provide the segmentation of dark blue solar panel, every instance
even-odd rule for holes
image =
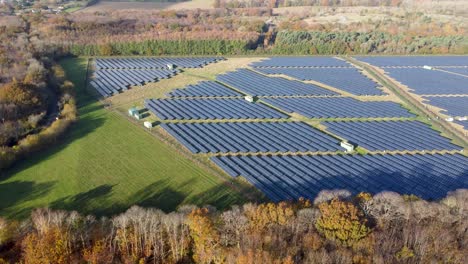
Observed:
[[[447,67],[445,68],[443,67],[437,69],[441,70],[446,71],[453,73],[458,74],[459,74],[463,75],[468,76],[468,67],[459,68],[449,67],[451,68]]]
[[[445,196],[448,191],[468,187],[468,158],[458,154],[398,154],[392,155],[327,155],[313,156],[307,155],[287,156],[283,155],[277,156],[232,156],[212,157],[211,160],[221,168],[234,177],[241,175],[267,195],[273,201],[296,199],[302,197],[313,199],[321,190],[338,189],[347,189],[354,193],[365,192],[376,193],[382,191],[393,191],[404,194],[414,194],[426,199],[437,199]]]
[[[155,69],[151,70],[99,70],[95,72],[93,79],[90,83],[92,87],[96,89],[102,96],[106,97],[127,90],[129,87],[142,85],[146,83],[153,82],[162,79],[170,78],[175,75],[179,72],[178,70],[160,69]]]
[[[456,121],[452,121],[455,123],[463,126],[465,128],[463,129],[468,129],[468,120],[454,120]]]
[[[312,84],[307,84],[299,81],[289,80],[284,78],[270,77],[245,69],[240,69],[236,71],[217,76],[217,80],[253,96],[284,96],[307,95],[337,95],[337,93]]]
[[[204,66],[208,64],[216,62],[220,60],[224,60],[224,58],[218,57],[161,57],[157,58],[151,57],[144,58],[99,58],[95,60],[96,69],[148,69],[167,68],[168,64],[174,65],[179,68],[199,68]]]
[[[308,81],[312,80],[356,95],[384,95],[383,91],[379,89],[380,85],[359,72],[356,68],[265,68],[256,70],[266,74],[283,74],[299,80]]]
[[[230,152],[234,153],[249,152],[304,152],[333,151],[344,150],[339,145],[338,140],[302,122],[225,122],[221,123],[167,123],[161,125],[168,133],[172,135],[191,151],[195,153],[206,152],[216,153],[220,152],[225,153]]]
[[[346,61],[331,57],[307,56],[301,57],[273,57],[264,59],[261,61],[252,63],[251,66],[256,67],[348,67],[352,66],[348,63]]]
[[[401,83],[409,87],[414,93],[419,94],[435,95],[444,94],[468,94],[468,77],[448,73],[436,70],[429,70],[421,68],[386,68],[385,71],[388,72],[389,76]]]
[[[356,56],[355,58],[364,62],[370,63],[370,64],[381,67],[396,66],[417,66],[421,67],[425,65],[432,66],[468,66],[468,56]]]
[[[263,98],[262,100],[289,113],[293,113],[294,112],[310,118],[358,118],[381,117],[413,117],[414,115],[409,112],[398,104],[393,102],[383,101],[360,101],[352,98],[342,97],[330,98]]]
[[[456,116],[461,117],[468,116],[468,95],[466,96],[460,96],[440,97],[428,96],[424,96],[424,99],[428,99],[425,103],[444,109],[442,112],[447,115],[452,116]]]
[[[153,99],[145,101],[145,107],[148,109],[161,119],[166,120],[183,120],[200,119],[204,120],[213,119],[264,119],[287,118],[289,117],[261,103],[250,103],[243,99],[236,99],[232,98],[228,99],[222,98],[213,99]]]
[[[412,151],[433,150],[461,150],[463,148],[451,143],[450,139],[444,137],[424,123],[417,121],[366,121],[362,122],[324,122],[323,124],[327,126],[329,131],[370,151],[395,150],[403,151],[406,150]]]
[[[193,85],[189,85],[184,88],[180,89],[175,89],[167,94],[170,97],[229,97],[242,96],[242,94],[232,90],[221,84],[216,82],[210,81],[203,81]]]

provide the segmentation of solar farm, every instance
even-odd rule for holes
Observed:
[[[148,83],[155,82],[159,80],[170,78],[181,72],[182,68],[200,68],[211,63],[214,63],[223,59],[216,57],[209,57],[205,58],[107,58],[109,59],[99,58],[95,60],[95,71],[90,83],[93,88],[103,97],[107,97],[118,94],[129,89],[130,87],[141,86]]]
[[[375,193],[386,190],[406,194],[414,194],[427,199],[436,199],[444,196],[448,191],[468,187],[468,159],[465,153],[466,141],[460,141],[436,130],[429,120],[394,94],[363,68],[344,58],[326,57],[278,57],[254,59],[233,69],[224,69],[222,65],[212,74],[199,78],[205,67],[217,68],[217,64],[229,65],[235,58],[201,57],[195,58],[139,58],[97,59],[90,84],[100,95],[111,103],[114,94],[125,94],[127,90],[169,78],[176,80],[184,76],[197,77],[196,81],[166,90],[161,95],[135,100],[128,112],[137,118],[136,122],[144,126],[152,133],[157,133],[169,139],[168,143],[203,161],[221,174],[234,179],[243,178],[273,201],[296,199],[303,197],[313,199],[321,190],[346,189],[354,193],[363,192]],[[466,124],[468,89],[468,77],[449,70],[467,68],[468,57],[394,57],[355,57],[361,61],[378,67],[428,104],[441,109],[440,114],[457,117],[454,123]],[[426,69],[432,64],[445,70]],[[193,75],[191,69],[201,69]]]
[[[435,111],[452,124],[461,125],[463,130],[467,128],[468,106],[468,56],[416,56],[390,57],[380,56],[378,57],[355,57],[357,59],[382,69],[391,78],[403,85],[413,97],[418,99],[428,107],[435,107]]]

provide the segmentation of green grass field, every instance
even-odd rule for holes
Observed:
[[[117,112],[104,109],[84,88],[87,59],[65,59],[62,63],[68,78],[74,82],[78,93],[80,119],[57,145],[16,164],[12,170],[1,172],[0,181],[0,216],[11,218],[27,217],[31,209],[39,207],[49,207],[57,209],[77,210],[82,213],[90,213],[98,215],[108,215],[118,213],[135,204],[160,208],[166,211],[176,209],[180,204],[213,205],[219,208],[225,208],[233,204],[242,203],[247,200],[227,180],[198,165],[191,160],[180,155],[174,148],[128,120]]]
[[[68,13],[72,13],[77,11],[83,8],[84,7],[79,6],[77,7],[66,8],[64,11]]]

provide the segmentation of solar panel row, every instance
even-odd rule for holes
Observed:
[[[323,124],[327,126],[329,131],[335,134],[371,151],[377,151],[388,150],[392,151],[397,150],[402,151],[407,150],[411,151],[420,150],[461,150],[462,148],[451,143],[449,139],[442,136],[436,131],[432,129],[427,125],[418,121],[367,121],[363,122],[324,122]]]
[[[443,112],[448,115],[461,117],[468,116],[468,94],[467,96],[443,97],[425,96],[424,99],[427,99],[427,103],[438,107],[444,109]]]
[[[245,69],[240,69],[236,71],[217,76],[217,80],[229,85],[250,95],[257,96],[284,96],[307,95],[338,95],[335,92],[322,88],[318,86],[288,79],[282,78],[270,77]]]
[[[341,97],[331,98],[263,98],[262,100],[289,113],[298,113],[309,118],[367,118],[390,117],[413,117],[414,115],[409,112],[398,104],[393,102],[383,101],[378,101],[366,102],[357,100],[352,98]]]
[[[283,74],[299,80],[308,81],[316,81],[341,90],[357,95],[382,95],[384,94],[382,90],[378,88],[380,85],[364,75],[355,68],[266,68],[257,70],[266,74]]]
[[[361,61],[366,62],[379,67],[396,66],[417,66],[421,67],[425,65],[432,66],[468,66],[468,56],[357,56],[355,58]]]
[[[300,57],[272,57],[264,59],[261,61],[252,63],[251,66],[259,68],[260,67],[350,67],[352,66],[348,63],[346,61],[331,57],[304,56]]]
[[[328,135],[301,122],[228,122],[224,123],[167,123],[160,126],[164,129],[192,152],[195,153],[216,153],[220,152],[224,153],[271,152],[299,152],[336,151],[340,150],[339,141]]]
[[[463,126],[465,128],[463,129],[468,129],[468,120],[455,120],[454,122],[458,124]]]
[[[451,67],[450,68],[446,67],[442,67],[438,68],[438,69],[446,71],[453,73],[460,74],[464,75],[468,77],[468,67],[459,68],[455,68]]]
[[[180,68],[199,68],[211,63],[212,63],[225,59],[221,57],[185,57],[187,58],[179,57],[173,57],[175,58],[167,57],[163,58],[159,57],[160,58],[99,58],[95,60],[96,68],[99,69],[150,69],[167,68],[167,65],[174,65]]]
[[[458,154],[419,154],[413,155],[405,154],[387,155],[327,155],[313,156],[309,155],[287,156],[283,155],[277,156],[260,155],[256,156],[225,156],[211,157],[212,161],[229,174],[234,177],[241,175],[263,192],[273,201],[296,199],[302,197],[313,199],[321,190],[330,189],[346,189],[356,193],[363,191],[372,193],[376,193],[384,190],[407,194],[413,194],[428,199],[435,199],[445,196],[448,191],[468,187],[468,158]]]
[[[216,97],[214,96],[223,97],[231,97],[242,96],[242,94],[232,90],[221,84],[213,81],[203,81],[193,85],[189,85],[184,88],[180,89],[175,89],[168,93],[167,96],[172,97]]]
[[[457,75],[435,70],[429,70],[421,68],[386,68],[385,70],[390,76],[408,87],[416,94],[424,95],[459,94],[468,94],[468,77]]]
[[[94,79],[90,83],[103,97],[107,97],[118,93],[126,90],[131,86],[135,86],[144,84],[149,82],[153,82],[162,79],[170,78],[175,75],[180,71],[177,70],[157,69],[155,70],[99,70],[95,72]]]
[[[161,119],[166,120],[172,120],[211,119],[265,119],[288,118],[288,116],[277,111],[263,104],[257,103],[250,103],[243,99],[238,99],[232,98],[228,99],[222,98],[216,98],[204,99],[198,98],[200,99],[153,99],[145,101],[145,107],[151,111]]]

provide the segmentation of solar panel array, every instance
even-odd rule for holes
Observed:
[[[175,89],[167,94],[170,97],[237,97],[243,95],[217,82],[211,81],[203,81],[193,85],[189,85],[182,89]]]
[[[446,114],[452,116],[461,117],[468,116],[468,95],[464,96],[458,96],[442,97],[428,96],[424,96],[424,100],[425,99],[429,100],[426,103],[436,106],[445,110],[441,111]]]
[[[439,66],[468,66],[468,56],[357,56],[355,58],[361,61],[366,62],[379,67],[405,66],[414,66],[421,67],[425,65],[436,67]]]
[[[267,58],[259,62],[255,62],[250,65],[253,67],[259,68],[262,67],[348,67],[352,66],[348,63],[346,61],[331,57],[303,56],[304,57],[275,57]]]
[[[257,103],[250,103],[243,99],[229,98],[231,99],[220,98],[200,99],[202,98],[192,99],[153,99],[145,101],[145,107],[147,108],[162,120],[192,120],[237,119],[266,119],[287,118],[289,117],[265,105]]]
[[[171,91],[167,95],[172,98],[145,100],[145,107],[163,120],[180,120],[176,122],[162,122],[161,127],[193,153],[219,154],[210,159],[233,177],[242,175],[274,201],[304,197],[312,199],[323,189],[347,189],[356,193],[363,191],[374,193],[386,190],[418,195],[424,198],[438,198],[455,189],[468,187],[468,161],[466,157],[456,154],[345,155],[336,153],[327,156],[326,153],[344,150],[339,144],[340,140],[302,122],[261,120],[245,122],[236,119],[285,119],[290,117],[266,105],[270,104],[289,113],[298,113],[309,118],[407,118],[416,116],[398,104],[388,101],[363,101],[341,96],[320,87],[286,79],[266,76],[254,71],[244,69],[218,76],[217,80],[221,82],[206,81]],[[462,149],[423,123],[416,121],[371,121],[353,122],[325,122],[330,132],[372,151],[387,150],[407,151],[412,150],[458,150]],[[333,58],[284,58],[277,57],[254,64],[256,71],[315,71],[319,73],[317,79],[324,80],[326,75],[336,85],[329,85],[358,94],[383,94],[376,83],[367,78],[349,64]],[[262,96],[259,102],[251,103],[242,98],[243,94]],[[218,122],[207,121],[183,122],[187,120],[218,120]],[[317,151],[321,155],[305,155]],[[232,153],[244,154],[233,157]],[[317,95],[326,97],[313,97]]]
[[[463,126],[465,128],[463,129],[468,129],[468,120],[457,120],[453,121],[453,122]]]
[[[161,125],[165,130],[179,141],[193,153],[220,153],[276,152],[298,152],[337,151],[341,149],[338,140],[328,135],[301,122],[225,122],[221,123],[169,123]]]
[[[451,143],[449,139],[442,136],[436,131],[432,129],[427,125],[418,121],[367,121],[363,122],[324,122],[323,124],[327,126],[329,131],[339,136],[368,150],[373,151],[381,151],[385,150],[396,151],[403,151],[407,150],[411,151],[436,150],[461,150],[462,148]]]
[[[457,75],[435,70],[429,70],[421,68],[386,68],[385,70],[390,76],[408,87],[416,94],[424,95],[457,94],[468,94],[468,77]]]
[[[167,64],[174,65],[179,68],[199,68],[211,63],[212,63],[225,59],[221,57],[169,57],[161,58],[163,57],[153,58],[148,57],[146,58],[99,58],[95,60],[96,65],[96,69],[150,69],[167,68]]]
[[[128,89],[129,87],[134,86],[142,85],[146,83],[158,81],[158,80],[170,78],[175,75],[179,72],[178,70],[160,69],[153,70],[102,70],[96,71],[93,79],[90,83],[101,96],[106,97],[117,94]]]
[[[211,158],[213,162],[233,177],[241,175],[268,196],[271,200],[276,201],[295,199],[302,197],[313,199],[323,189],[347,189],[356,194],[362,191],[373,193],[377,193],[384,190],[407,194],[414,194],[426,199],[436,199],[445,196],[448,191],[468,187],[468,158],[458,154],[417,154],[413,155],[403,154],[387,155],[326,155],[314,156],[308,155],[286,156],[220,156]]]
[[[276,77],[270,77],[245,69],[239,69],[239,70],[220,75],[217,76],[217,80],[253,96],[294,96],[303,95],[301,96],[310,95],[338,95],[335,92],[322,88],[318,86],[288,79]]]
[[[179,72],[179,68],[198,68],[208,64],[216,62],[224,59],[219,57],[198,57],[196,58],[99,58],[95,60],[95,66],[96,70],[90,84],[101,96],[108,97],[119,93],[126,90],[132,86],[142,85],[150,82],[154,82],[163,79],[170,78]],[[177,69],[168,68],[168,65],[174,66],[175,65]]]
[[[266,74],[283,74],[299,80],[307,81],[311,81],[311,80],[322,83],[341,90],[357,95],[382,95],[385,93],[377,87],[381,86],[364,75],[355,68],[263,68],[257,70]]]
[[[467,76],[468,76],[468,67],[458,68],[451,67],[447,67],[445,68],[438,68],[438,69],[446,71],[453,73],[460,74]]]
[[[289,113],[298,113],[309,118],[366,118],[389,117],[413,117],[413,115],[396,103],[387,101],[360,101],[352,98],[342,97],[330,98],[264,98],[262,100]]]

